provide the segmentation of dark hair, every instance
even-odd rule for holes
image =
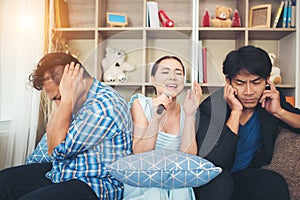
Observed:
[[[151,72],[151,76],[155,76],[156,72],[158,68],[158,66],[163,60],[168,59],[174,59],[178,61],[181,65],[183,69],[183,75],[185,75],[185,68],[182,62],[178,57],[174,56],[170,56],[166,55],[168,56],[164,56],[160,58],[157,60],[156,61],[153,66]]]
[[[60,81],[62,77],[64,66],[73,62],[76,64],[79,63],[81,67],[83,67],[84,71],[83,77],[90,77],[89,73],[88,73],[80,62],[74,57],[72,55],[64,53],[48,53],[40,60],[36,68],[29,76],[29,80],[32,84],[32,86],[38,90],[42,90],[43,86],[43,82],[51,78],[53,81],[59,85]]]
[[[250,46],[245,46],[240,48],[236,51],[231,51],[226,57],[226,58],[223,63],[223,74],[231,80],[233,78],[241,71],[246,71],[250,73],[250,74],[257,75],[265,79],[270,75],[271,71],[272,64],[268,54],[266,51],[260,48],[249,45]]]

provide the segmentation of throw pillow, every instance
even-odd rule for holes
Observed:
[[[48,155],[48,151],[47,140],[46,134],[44,134],[40,141],[33,152],[28,156],[26,160],[26,164],[37,163],[42,163],[51,162],[53,158],[52,157]]]
[[[222,169],[205,159],[201,157],[177,151],[165,150],[154,150],[148,152],[130,155],[119,159],[107,167],[111,175],[120,181],[129,185],[137,187],[157,187],[166,189],[170,189],[188,187],[197,187],[205,184],[214,179],[217,175],[221,173]]]

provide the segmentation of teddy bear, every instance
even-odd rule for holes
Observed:
[[[106,47],[106,52],[105,56],[102,61],[103,75],[103,81],[106,82],[125,82],[127,79],[125,72],[129,72],[134,70],[135,69],[135,65],[128,62],[125,62],[126,58],[126,53],[124,50],[116,48]]]
[[[215,9],[215,18],[211,19],[212,27],[231,27],[232,21],[230,18],[233,10],[232,9],[225,6],[216,6]]]
[[[274,62],[276,58],[276,55],[273,53],[269,53],[270,61],[271,59],[272,67],[270,77],[270,81],[271,81],[275,84],[280,84],[281,82],[281,72],[279,67],[274,66]]]

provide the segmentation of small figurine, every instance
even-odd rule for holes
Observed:
[[[239,14],[237,10],[236,8],[233,14],[232,25],[230,26],[235,27],[241,27],[241,23]]]
[[[206,8],[203,18],[203,27],[210,27],[210,16],[208,11]]]

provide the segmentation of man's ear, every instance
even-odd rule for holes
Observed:
[[[227,75],[225,79],[227,84],[231,84],[231,81],[229,77]]]

